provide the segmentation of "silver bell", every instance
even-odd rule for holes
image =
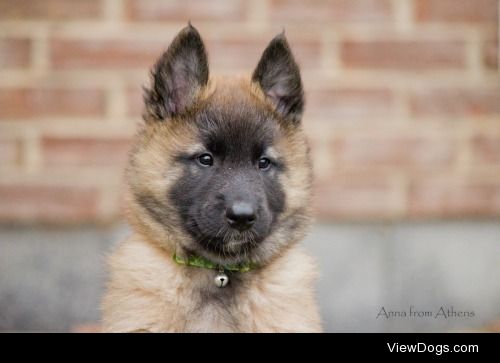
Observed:
[[[218,271],[220,272],[215,276],[214,281],[215,285],[220,288],[221,288],[225,287],[228,283],[229,282],[229,278],[227,274],[225,274],[223,270],[222,271]]]

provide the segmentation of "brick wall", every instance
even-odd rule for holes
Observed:
[[[500,76],[498,54],[498,2],[494,0],[264,0],[260,1],[110,0],[0,0],[0,222],[66,222],[111,221],[119,215],[119,200],[123,163],[141,111],[141,87],[146,81],[149,66],[190,18],[206,39],[213,73],[251,72],[267,42],[284,27],[302,68],[308,103],[304,122],[313,145],[316,173],[318,215],[325,220],[474,217],[500,217]]]

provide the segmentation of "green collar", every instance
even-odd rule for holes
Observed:
[[[203,257],[199,256],[190,256],[184,259],[178,256],[174,252],[173,259],[177,264],[195,267],[210,269],[214,269],[227,271],[238,272],[248,272],[256,268],[257,265],[250,263],[237,264],[219,265]]]

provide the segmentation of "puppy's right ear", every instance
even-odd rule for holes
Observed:
[[[152,83],[151,88],[145,89],[144,100],[146,108],[144,116],[146,120],[163,120],[181,114],[193,105],[201,88],[207,84],[209,75],[208,62],[204,44],[197,30],[190,24],[180,32],[173,41],[166,52],[158,60],[152,71]]]
[[[266,96],[274,105],[277,112],[296,125],[300,122],[304,106],[304,97],[302,83],[299,68],[294,58],[284,34],[285,33],[281,33],[272,40],[265,50],[251,79],[258,84]]]

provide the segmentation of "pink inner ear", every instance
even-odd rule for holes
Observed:
[[[178,112],[178,109],[177,104],[174,99],[171,98],[167,100],[167,107],[170,112],[173,113],[173,114]]]
[[[171,109],[173,113],[176,113],[182,111],[184,107],[188,104],[189,100],[190,97],[188,88],[186,84],[183,85],[175,84],[175,88],[173,90],[172,88],[171,97],[169,101],[171,104]]]
[[[269,88],[267,92],[267,96],[271,98],[274,102],[278,103],[280,99],[287,96],[287,77],[282,75],[282,76],[277,79],[276,80],[274,84]]]
[[[173,81],[170,98],[168,102],[172,113],[177,113],[183,110],[187,105],[190,100],[189,82],[182,70],[173,77]]]
[[[190,63],[180,62],[175,62],[172,64],[173,68],[171,90],[171,96],[168,102],[168,104],[172,113],[177,113],[183,111],[184,108],[188,106],[192,99],[192,93],[197,86],[191,75],[195,72],[195,69],[191,69]]]
[[[275,102],[278,102],[280,98],[282,98],[285,94],[285,89],[277,84],[270,89],[268,90],[267,95],[270,98]]]

